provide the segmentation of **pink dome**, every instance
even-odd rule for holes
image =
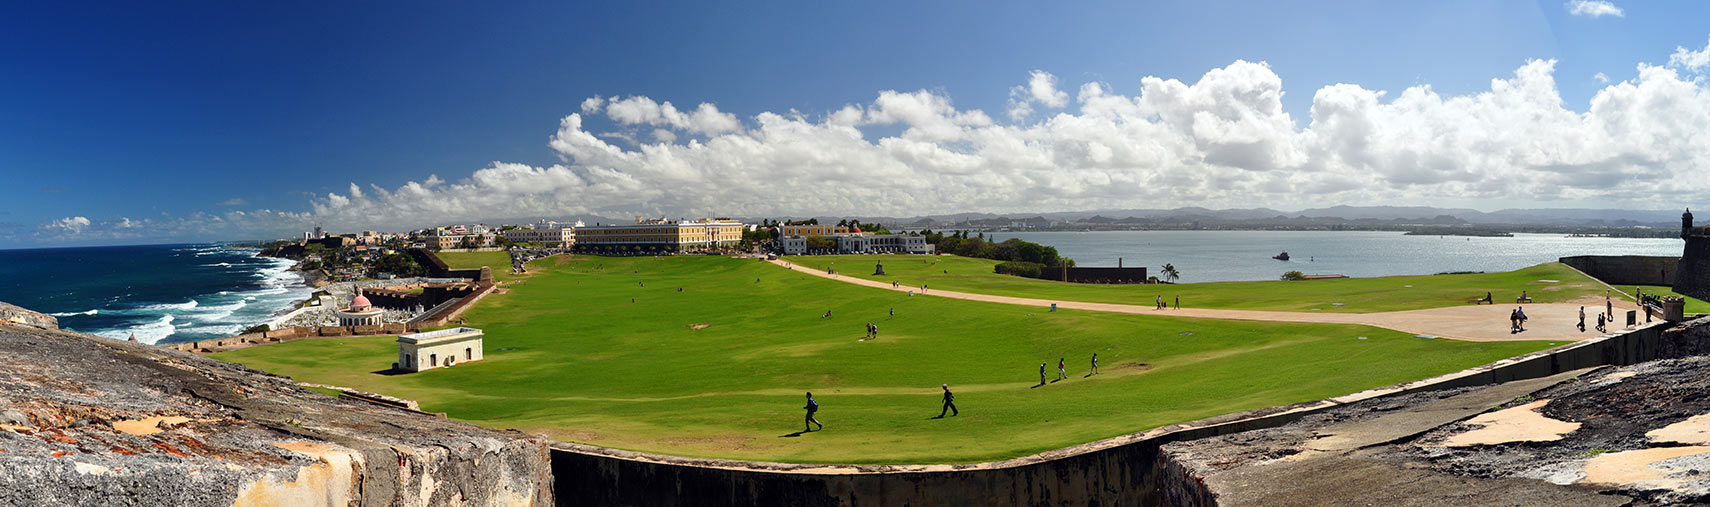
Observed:
[[[363,295],[359,294],[350,302],[350,310],[363,310],[372,307],[371,302]]]

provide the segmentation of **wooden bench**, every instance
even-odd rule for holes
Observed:
[[[1517,297],[1516,300],[1517,303],[1528,303],[1532,302],[1532,298],[1528,296],[1529,297]]]

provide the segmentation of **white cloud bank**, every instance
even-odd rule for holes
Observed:
[[[909,215],[967,211],[1019,212],[1192,205],[1226,207],[1415,203],[1449,200],[1552,201],[1652,208],[1699,198],[1710,190],[1710,92],[1704,80],[1706,50],[1678,50],[1665,65],[1638,64],[1635,76],[1599,89],[1582,113],[1565,107],[1555,84],[1555,61],[1531,60],[1480,93],[1445,97],[1424,84],[1392,93],[1344,83],[1316,89],[1307,119],[1292,118],[1282,107],[1283,81],[1267,64],[1241,61],[1209,71],[1193,83],[1147,76],[1131,96],[1100,82],[1083,83],[1072,101],[1049,72],[1036,71],[1012,93],[1010,123],[999,123],[979,109],[958,109],[944,93],[881,91],[874,100],[822,114],[763,112],[743,121],[707,103],[686,111],[645,97],[592,97],[563,119],[548,143],[563,163],[542,167],[500,161],[453,182],[433,176],[389,189],[370,184],[314,197],[307,212],[257,211],[193,216],[171,223],[145,220],[126,230],[227,230],[225,237],[287,235],[319,223],[333,230],[399,229],[485,218],[580,215],[635,216]],[[41,227],[38,236],[114,231],[116,221],[78,224],[63,220]],[[1014,112],[1015,104],[1057,110],[1041,118]]]
[[[1566,4],[1571,15],[1592,17],[1595,18],[1605,16],[1624,17],[1624,10],[1607,1],[1599,0],[1572,0]]]

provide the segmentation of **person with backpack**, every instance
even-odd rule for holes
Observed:
[[[812,396],[811,392],[806,392],[807,404],[804,408],[806,410],[806,414],[804,426],[805,426],[804,432],[813,431],[812,425],[818,425],[820,430],[823,430],[823,424],[816,420],[815,414],[819,408],[819,406]]]
[[[958,415],[959,412],[954,404],[954,395],[948,388],[947,384],[943,384],[943,409],[938,417],[943,419],[945,412],[949,412],[953,416]]]

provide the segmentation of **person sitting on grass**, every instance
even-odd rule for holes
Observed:
[[[818,425],[820,430],[823,430],[823,424],[816,420],[815,415],[819,406],[812,396],[810,391],[806,393],[807,403],[805,407],[806,415],[804,425],[805,427],[804,432],[813,430],[812,425]]]

